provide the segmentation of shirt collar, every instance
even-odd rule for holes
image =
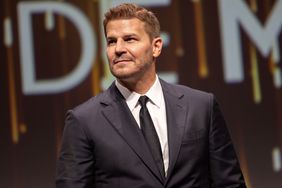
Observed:
[[[163,93],[161,85],[158,77],[156,75],[156,79],[153,85],[152,86],[145,95],[151,100],[151,102],[159,108],[160,108],[163,95]]]
[[[149,89],[145,95],[149,98],[151,102],[159,108],[160,108],[163,95],[162,87],[161,86],[158,76],[156,76],[156,79],[154,83],[150,89]],[[140,94],[133,91],[134,92],[132,92],[122,85],[116,80],[115,83],[118,89],[126,100],[126,102],[128,106],[131,111],[137,106],[140,95],[141,96]]]

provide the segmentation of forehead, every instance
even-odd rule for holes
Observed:
[[[107,25],[106,26],[106,35],[107,37],[111,36],[115,36],[131,34],[137,34],[135,35],[142,34],[146,34],[145,27],[145,23],[140,20],[136,18],[131,18],[133,19],[118,19],[109,21]]]

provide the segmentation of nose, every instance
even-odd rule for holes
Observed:
[[[124,41],[120,39],[121,40],[117,40],[115,49],[115,53],[118,55],[120,55],[126,52],[125,42]]]

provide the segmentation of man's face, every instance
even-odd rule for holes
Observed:
[[[155,76],[155,60],[159,55],[161,51],[162,44],[162,40],[160,38],[156,38],[151,41],[149,36],[145,30],[145,24],[138,19],[134,18],[132,19],[123,19],[113,20],[109,22],[106,27],[107,51],[107,55],[111,71],[114,76],[118,79],[126,81],[136,81],[148,77]]]

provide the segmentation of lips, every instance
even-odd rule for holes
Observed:
[[[131,61],[133,61],[131,59],[127,59],[121,58],[123,59],[116,59],[112,62],[115,64],[122,62]]]

